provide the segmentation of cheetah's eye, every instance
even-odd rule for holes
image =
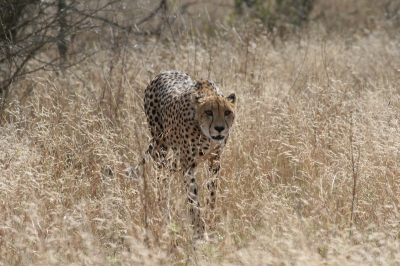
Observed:
[[[214,113],[210,110],[207,110],[206,112],[205,110],[205,114],[208,116],[212,116],[213,114]]]
[[[224,112],[225,116],[229,116],[232,112],[233,111],[227,110]]]

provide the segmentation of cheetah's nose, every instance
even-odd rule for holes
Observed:
[[[220,133],[225,129],[223,126],[215,126],[214,129]]]

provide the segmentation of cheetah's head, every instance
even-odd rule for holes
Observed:
[[[196,106],[196,118],[203,133],[208,137],[214,142],[220,142],[224,141],[229,134],[232,125],[234,121],[235,115],[235,107],[236,97],[234,93],[232,93],[226,97],[221,95],[203,96],[195,95],[192,99]]]

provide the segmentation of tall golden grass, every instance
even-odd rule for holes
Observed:
[[[19,82],[6,112],[7,121],[0,126],[0,264],[5,265],[338,265],[400,265],[399,217],[400,171],[400,99],[399,95],[400,59],[399,38],[385,21],[376,21],[371,32],[353,32],[349,35],[335,34],[329,35],[318,25],[312,25],[299,36],[276,42],[250,26],[243,30],[218,24],[213,37],[199,33],[180,33],[179,40],[150,38],[135,47],[119,48],[118,52],[97,52],[91,60],[63,73],[36,73]],[[226,94],[234,90],[238,98],[237,119],[222,161],[215,222],[208,231],[211,239],[199,246],[193,243],[183,182],[179,174],[161,173],[167,175],[167,201],[159,202],[158,172],[149,165],[140,178],[127,178],[125,168],[139,164],[150,137],[143,109],[143,92],[150,79],[161,71],[171,69],[186,71],[195,79],[205,77],[214,80]],[[204,168],[198,172],[202,199],[206,194],[205,184],[209,174]]]

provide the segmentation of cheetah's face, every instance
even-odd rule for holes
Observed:
[[[194,96],[192,100],[196,105],[196,118],[203,133],[208,137],[214,142],[220,142],[224,141],[229,134],[232,125],[234,121],[235,113],[235,105],[236,97],[234,93],[231,93],[228,97],[220,96],[207,96],[209,97]]]

